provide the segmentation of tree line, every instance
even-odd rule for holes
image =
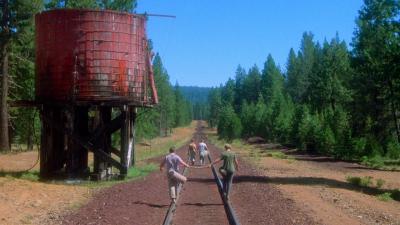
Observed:
[[[173,87],[169,80],[169,76],[167,71],[163,65],[162,60],[159,54],[156,55],[153,61],[153,67],[154,77],[159,98],[159,104],[152,109],[139,109],[136,128],[136,136],[139,138],[150,138],[158,136],[165,136],[171,134],[172,128],[187,125],[192,121],[192,110],[191,103],[184,97],[177,82]]]
[[[311,32],[305,32],[302,37],[299,51],[290,50],[284,71],[278,66],[269,54],[261,70],[256,64],[247,71],[238,65],[234,79],[229,79],[223,86],[211,90],[209,97],[210,111],[209,124],[218,128],[219,137],[229,139],[259,136],[271,142],[278,142],[294,146],[305,151],[329,155],[344,159],[359,159],[366,157],[382,156],[396,159],[400,159],[400,129],[399,125],[400,77],[400,2],[396,0],[364,0],[364,4],[359,12],[350,50],[344,41],[340,39],[338,34],[333,38],[322,43],[316,42]]]
[[[191,103],[192,107],[192,119],[195,120],[207,120],[209,116],[208,114],[209,112],[208,96],[211,89],[211,88],[206,87],[190,86],[181,86],[180,89],[185,98]]]
[[[22,0],[0,0],[0,77],[0,151],[9,151],[11,143],[26,144],[28,149],[32,149],[35,141],[40,135],[40,127],[39,116],[34,108],[10,108],[7,102],[15,100],[34,100],[35,84],[34,86],[35,50],[34,40],[35,32],[34,15],[42,11],[60,8],[106,9],[129,12],[134,12],[137,5],[136,0],[36,0],[29,1]],[[170,84],[168,74],[162,64],[159,54],[154,57],[153,67],[156,85],[159,93],[159,104],[152,109],[139,109],[136,134],[138,138],[153,137],[159,135],[167,135],[173,127],[185,125],[191,121],[191,107],[180,92],[178,86],[174,87]]]

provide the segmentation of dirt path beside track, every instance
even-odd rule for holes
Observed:
[[[378,193],[382,190],[393,190],[400,189],[400,171],[382,171],[369,169],[356,163],[344,162],[327,157],[296,154],[293,155],[292,151],[275,145],[267,144],[259,145],[236,145],[237,152],[245,159],[258,167],[259,171],[262,171],[257,179],[259,183],[267,183],[276,188],[287,198],[291,200],[298,208],[302,208],[305,211],[316,221],[322,224],[333,225],[341,224],[344,225],[363,224],[374,225],[379,224],[396,225],[400,225],[400,203],[395,200],[383,201],[378,198]],[[371,181],[370,188],[364,188],[355,186],[347,181],[346,177],[371,177]],[[281,151],[288,154],[289,159],[283,159],[271,157],[271,151]],[[243,181],[254,179],[246,176],[238,176],[236,181],[238,185]],[[380,189],[376,185],[377,180],[383,180],[384,184]]]

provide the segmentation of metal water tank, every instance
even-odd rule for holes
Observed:
[[[65,9],[57,9],[36,14],[36,100],[40,102],[86,102],[90,103],[95,102],[122,102],[134,105],[150,105],[157,101],[157,96],[152,75],[150,56],[146,34],[146,19],[143,15],[139,15],[113,11]]]

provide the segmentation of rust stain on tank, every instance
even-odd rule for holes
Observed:
[[[119,61],[119,86],[121,89],[121,94],[122,96],[126,96],[128,93],[128,82],[126,78],[126,61]]]

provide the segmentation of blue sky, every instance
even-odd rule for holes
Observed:
[[[170,75],[170,80],[173,85],[177,80],[180,85],[187,85],[207,87],[216,86],[227,81],[229,77],[233,77],[238,64],[247,69],[256,64],[261,69],[268,55],[272,55],[278,65],[284,68],[286,64],[287,56],[291,47],[298,51],[303,31],[311,31],[314,35],[316,41],[330,40],[336,33],[349,44],[352,38],[355,27],[355,20],[362,5],[363,0],[251,0],[247,1],[231,0],[138,0],[137,13],[147,13],[176,15],[176,19],[150,17],[147,28],[149,38],[153,41],[154,51],[160,53],[165,67]]]

